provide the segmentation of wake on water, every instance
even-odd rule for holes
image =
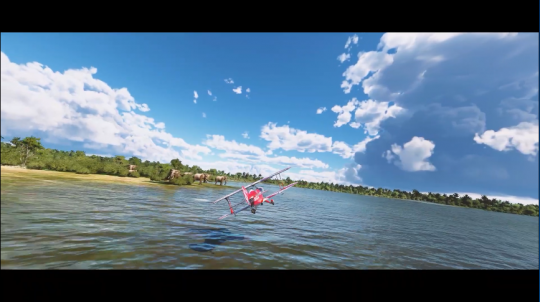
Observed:
[[[193,200],[198,201],[209,201],[209,199],[194,198],[193,199]]]

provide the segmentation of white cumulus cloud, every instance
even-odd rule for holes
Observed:
[[[391,105],[389,102],[379,102],[372,100],[358,101],[355,97],[344,106],[335,105],[331,110],[339,115],[333,127],[340,127],[348,123],[353,128],[359,128],[363,125],[365,132],[372,136],[377,135],[380,129],[380,123],[389,118],[394,118],[406,110],[395,103]],[[351,112],[356,109],[353,122],[351,122],[352,116]]]
[[[364,93],[369,94],[370,91],[383,88],[378,85],[378,73],[385,69],[394,63],[396,56],[406,57],[411,56],[420,62],[424,62],[426,67],[446,60],[447,58],[433,50],[436,46],[461,36],[471,36],[477,40],[482,39],[499,39],[516,37],[516,33],[385,33],[381,39],[377,51],[361,52],[358,55],[358,61],[353,65],[349,66],[343,74],[345,78],[341,85],[345,93],[350,93],[352,87],[359,84],[363,81],[369,79],[373,79],[363,85]],[[390,50],[396,50],[397,52],[391,54],[387,52]]]
[[[380,136],[376,135],[378,136],[371,137],[367,137],[363,140],[356,144],[352,147],[353,153],[353,154],[359,152],[365,152],[367,144],[370,142],[375,140],[379,138]]]
[[[318,183],[322,182],[346,185],[351,185],[355,186],[362,183],[362,179],[358,176],[361,168],[361,165],[355,163],[351,163],[346,165],[342,168],[334,171],[323,171],[305,170],[301,170],[297,173],[286,171],[288,172],[283,174],[287,176],[294,180],[303,180]]]
[[[538,160],[538,149],[536,129],[538,122],[538,33],[389,33],[382,36],[378,49],[366,49],[357,55],[358,51],[351,52],[351,59],[344,68],[345,92],[358,90],[368,96],[359,100],[372,100],[380,105],[373,106],[380,117],[385,104],[399,106],[403,110],[379,124],[381,139],[369,145],[364,156],[358,156],[354,159],[360,164],[370,166],[361,174],[365,180],[376,186],[400,182],[410,187],[422,186],[426,188],[435,186],[444,191],[478,187],[486,191],[506,190],[510,194],[518,190],[525,195],[537,198],[538,166],[533,164]],[[389,166],[380,154],[392,161],[401,161],[389,146],[394,142],[402,146],[414,136],[426,138],[434,142],[439,150],[427,159],[438,171],[433,173],[416,173],[411,179],[403,179],[403,173],[390,173],[396,167],[393,163]],[[365,125],[373,118],[366,119],[364,114],[359,114],[359,122],[353,114],[349,125],[369,132]],[[371,135],[377,131],[376,127],[372,127]],[[526,162],[525,157],[534,163]]]
[[[370,138],[369,136],[364,139],[358,143],[352,146],[350,146],[346,143],[341,141],[334,141],[334,142],[332,146],[332,152],[339,155],[344,158],[350,158],[354,156],[357,152],[361,152],[361,153],[365,152],[368,143],[379,138],[379,136],[371,137]]]
[[[436,171],[436,167],[426,160],[432,155],[435,147],[434,143],[421,137],[414,136],[409,142],[405,143],[402,147],[396,144],[391,145],[391,150],[386,151],[383,155],[389,162],[394,161],[395,164],[403,170],[411,172],[422,171]]]
[[[253,145],[249,145],[242,143],[238,143],[234,140],[230,141],[226,140],[223,135],[207,135],[207,138],[204,143],[205,145],[210,147],[216,149],[232,153],[244,154],[246,155],[263,156],[267,153],[259,147]]]
[[[249,139],[249,135],[247,131],[246,130],[243,134],[242,132],[242,135],[245,139]]]
[[[278,126],[274,123],[270,122],[262,127],[260,138],[270,142],[267,146],[270,150],[282,149],[286,151],[295,150],[301,152],[327,152],[331,151],[332,142],[332,138],[322,135],[292,128],[287,125],[282,126]]]
[[[212,92],[209,90],[207,91],[208,95],[212,96]]]
[[[229,78],[224,80],[227,84],[234,84],[234,82],[232,78]]]
[[[390,65],[393,61],[392,55],[386,53],[380,52],[369,52],[365,53],[360,53],[358,62],[354,65],[349,66],[343,74],[345,76],[345,80],[342,82],[341,86],[346,94],[350,93],[353,86],[359,84],[363,79],[367,77],[370,72],[376,73],[381,69]]]
[[[287,151],[310,152],[308,153],[321,152],[331,152],[339,155],[344,158],[352,158],[356,152],[365,152],[366,146],[369,142],[379,138],[379,136],[372,137],[368,137],[356,144],[350,147],[346,142],[338,141],[332,142],[332,138],[316,133],[309,133],[306,131],[292,128],[288,125],[278,126],[274,123],[269,123],[262,127],[260,138],[270,142],[267,147],[271,150],[281,149]]]
[[[197,104],[197,101],[198,95],[197,91],[194,91],[194,101],[193,99],[194,104]]]
[[[246,93],[250,93],[251,92],[250,88],[247,88],[246,91]]]
[[[206,113],[203,112],[202,115],[203,118],[206,118]]]
[[[233,92],[235,92],[237,94],[241,94],[242,92],[242,86],[240,86],[238,87],[234,89],[233,88]]]
[[[539,127],[538,122],[522,122],[515,126],[507,128],[503,128],[497,131],[489,130],[485,131],[482,135],[475,134],[474,141],[479,144],[484,144],[498,151],[508,151],[515,149],[522,153],[522,154],[535,156],[538,152],[539,136]]]
[[[339,114],[338,115],[337,120],[334,124],[334,127],[340,127],[350,122],[352,116],[351,113],[359,103],[359,101],[355,98],[351,99],[345,106],[342,106],[336,105],[330,109],[334,112]]]
[[[341,156],[344,158],[348,158],[352,156],[354,154],[351,147],[347,144],[345,142],[339,141],[334,141],[332,145],[332,152]]]
[[[359,38],[355,33],[355,35],[348,38],[344,48],[346,49],[350,47],[352,43],[353,44],[357,44],[359,39]]]
[[[133,155],[151,160],[169,161],[174,158],[186,157],[194,159],[201,159],[200,154],[208,154],[211,150],[205,146],[189,144],[165,131],[165,125],[136,111],[146,112],[150,110],[146,104],[138,104],[126,88],[115,89],[93,76],[98,72],[96,68],[69,69],[63,72],[54,71],[48,67],[36,62],[22,64],[12,63],[3,51],[1,57],[1,130],[3,135],[11,134],[18,135],[25,133],[43,136],[45,140],[60,139],[82,142],[87,146],[100,146],[100,152],[112,151],[117,154]]]
[[[346,53],[341,53],[343,54],[339,55],[337,59],[342,63],[350,59],[350,54]]]
[[[327,110],[327,108],[325,107],[321,107],[317,109],[316,113],[319,114],[320,114]]]
[[[395,104],[390,106],[388,102],[379,102],[372,100],[367,100],[359,103],[357,108],[355,112],[355,122],[349,125],[354,128],[359,128],[363,124],[366,132],[370,135],[377,135],[379,131],[381,122],[389,118],[394,118],[405,110],[403,108]]]
[[[271,150],[266,152],[259,147],[252,145],[248,145],[243,143],[239,143],[233,140],[231,141],[226,140],[224,136],[220,135],[207,135],[207,138],[204,143],[208,147],[226,152],[219,154],[219,157],[237,160],[244,163],[257,164],[261,163],[279,165],[287,165],[305,168],[328,168],[329,165],[317,159],[280,156],[268,156],[272,154]]]

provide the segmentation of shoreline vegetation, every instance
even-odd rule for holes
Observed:
[[[153,184],[163,184],[183,186],[198,186],[226,188],[230,186],[213,183],[216,176],[226,176],[227,180],[231,181],[251,183],[262,178],[262,174],[237,173],[233,174],[213,169],[205,170],[197,166],[184,165],[179,159],[174,159],[169,163],[143,161],[135,156],[127,159],[123,156],[103,157],[94,155],[88,156],[82,151],[66,151],[44,148],[40,142],[40,138],[32,137],[21,138],[15,137],[9,142],[1,142],[1,166],[21,167],[31,170],[43,170],[43,172],[73,172],[78,178],[92,180],[115,181],[124,183]],[[490,199],[484,195],[480,198],[474,199],[467,195],[460,196],[456,193],[449,195],[429,192],[424,194],[415,189],[410,192],[394,189],[375,188],[319,182],[317,183],[298,180],[296,187],[319,190],[397,199],[420,201],[446,205],[480,209],[491,211],[539,217],[539,205],[531,205],[516,204],[495,199]],[[288,177],[283,180],[268,180],[263,182],[284,185],[295,182]],[[205,182],[201,182],[193,176],[198,173],[210,175]],[[166,180],[172,169],[180,171],[180,176]],[[6,171],[15,172],[15,168],[2,167],[2,174]]]
[[[11,178],[23,178],[29,180],[33,180],[53,182],[60,182],[67,180],[99,182],[106,183],[156,186],[157,185],[169,185],[174,186],[174,184],[167,182],[153,181],[148,178],[142,177],[137,178],[133,177],[121,177],[116,175],[96,174],[78,174],[71,172],[67,172],[48,170],[40,170],[27,168],[19,166],[5,165],[1,165],[2,180],[2,184],[4,184],[4,177]],[[221,188],[233,188],[235,187],[223,185],[222,186],[211,183],[204,183],[199,186],[199,182],[195,182],[188,187]],[[6,182],[10,182],[10,180],[6,180]]]

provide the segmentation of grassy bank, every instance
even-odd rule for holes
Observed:
[[[1,175],[2,183],[6,182],[6,178],[28,179],[29,181],[36,180],[40,181],[53,179],[57,181],[67,180],[84,181],[121,184],[138,185],[147,185],[151,186],[162,185],[173,185],[169,183],[161,181],[153,181],[148,178],[140,177],[139,178],[115,176],[116,175],[84,174],[78,174],[71,172],[65,172],[42,170],[27,169],[16,166],[1,166]],[[196,187],[215,188],[219,187],[224,188],[232,188],[234,187],[224,185],[222,186],[211,183],[201,183],[195,182],[189,185],[183,185],[190,187]]]

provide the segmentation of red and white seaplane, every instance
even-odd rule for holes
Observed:
[[[263,195],[266,191],[261,187],[257,187],[256,185],[275,176],[278,176],[282,173],[290,169],[292,167],[288,167],[273,174],[267,177],[265,177],[245,187],[243,186],[239,189],[213,202],[215,204],[222,200],[227,200],[230,209],[230,213],[220,217],[219,220],[223,219],[231,215],[235,215],[240,212],[250,208],[252,213],[255,214],[257,207],[265,202],[269,203],[274,205],[273,197],[292,187],[298,183],[296,182],[290,184],[286,186],[280,186],[280,190],[265,197]],[[241,191],[243,194],[244,200],[236,204],[232,205],[230,200],[233,195],[240,193]],[[245,206],[237,210],[236,210],[239,206],[244,204]],[[248,192],[247,188],[252,188],[250,187],[254,187]]]

